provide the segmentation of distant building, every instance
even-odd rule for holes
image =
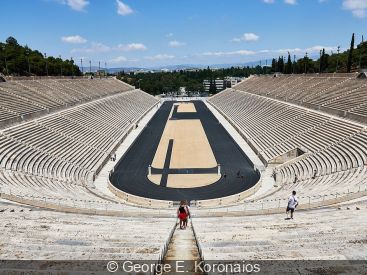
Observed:
[[[225,84],[226,89],[227,88],[231,88],[242,81],[243,81],[244,78],[238,77],[226,77],[224,80]]]
[[[211,87],[213,90],[215,86],[215,91],[217,92],[221,91],[225,89],[225,84],[224,80],[218,79],[214,79],[216,80],[204,80],[203,83],[204,91],[207,92],[211,91]]]
[[[230,88],[239,83],[243,80],[243,78],[237,77],[227,77],[223,79],[209,80],[204,80],[203,83],[204,91],[207,92],[211,91],[211,86],[213,90],[214,84],[215,86],[215,91],[218,92],[223,90],[227,88]]]
[[[186,87],[180,87],[179,90],[178,94],[181,96],[187,96]]]
[[[97,70],[97,73],[96,71],[95,76],[102,77],[102,76],[106,76],[107,74],[106,75],[106,70]]]

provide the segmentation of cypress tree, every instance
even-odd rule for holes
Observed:
[[[353,57],[354,43],[355,38],[355,34],[353,33],[351,41],[350,49],[349,51],[347,65],[347,72],[350,73],[351,71],[352,64],[353,60],[352,61]]]
[[[292,62],[291,58],[290,53],[288,53],[287,68],[287,74],[291,74],[292,72]]]
[[[272,68],[272,72],[276,72],[277,68],[277,64],[278,65],[276,60],[274,57],[272,60],[272,66],[271,64]]]

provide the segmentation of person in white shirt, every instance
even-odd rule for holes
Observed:
[[[298,205],[298,200],[296,196],[296,191],[293,191],[291,196],[289,197],[286,212],[287,216],[287,220],[289,218],[288,215],[290,211],[291,215],[290,218],[293,219],[293,214],[295,210]]]

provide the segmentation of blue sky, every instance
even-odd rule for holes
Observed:
[[[302,56],[307,52],[312,55],[316,55],[321,47],[325,47],[327,51],[335,50],[339,44],[343,49],[348,47],[352,33],[356,32],[356,41],[360,41],[363,34],[367,37],[367,0],[0,0],[1,8],[0,15],[0,40],[4,41],[8,36],[13,36],[21,43],[51,55],[78,60],[82,58],[86,65],[91,59],[93,66],[107,62],[107,67],[134,66],[154,66],[178,64],[213,64],[240,63],[267,59],[287,54],[288,50],[293,55]]]

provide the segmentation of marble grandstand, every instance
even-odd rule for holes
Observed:
[[[359,79],[354,75],[323,75],[283,76],[254,76],[208,99],[202,99],[226,130],[261,171],[261,179],[254,187],[240,194],[212,200],[192,202],[194,235],[202,260],[267,259],[367,259],[366,248],[367,144],[366,106],[367,90],[367,79]],[[0,259],[122,259],[126,258],[162,260],[176,227],[174,203],[130,196],[113,189],[108,181],[108,173],[115,166],[109,159],[112,151],[121,157],[148,123],[161,103],[158,99],[113,78],[97,79],[49,79],[15,80],[0,83],[0,216],[4,223],[3,234],[0,240]],[[296,189],[300,195],[300,212],[295,221],[286,221],[280,216],[290,192]],[[304,246],[303,253],[293,250],[295,242]],[[353,219],[352,213],[362,218]]]
[[[36,79],[24,81],[16,79],[13,81],[2,82],[0,86],[0,95],[1,99],[0,106],[0,127],[2,128],[10,124],[19,122],[52,112],[75,105],[76,105],[132,89],[132,87],[126,84],[113,79],[99,79],[95,81],[82,79],[51,79]]]
[[[299,76],[287,75],[254,76],[241,84],[237,85],[236,89],[255,94],[297,104],[305,107],[323,111],[331,114],[353,119],[363,122],[367,122],[367,84],[364,72],[358,76],[358,74],[323,74]]]

